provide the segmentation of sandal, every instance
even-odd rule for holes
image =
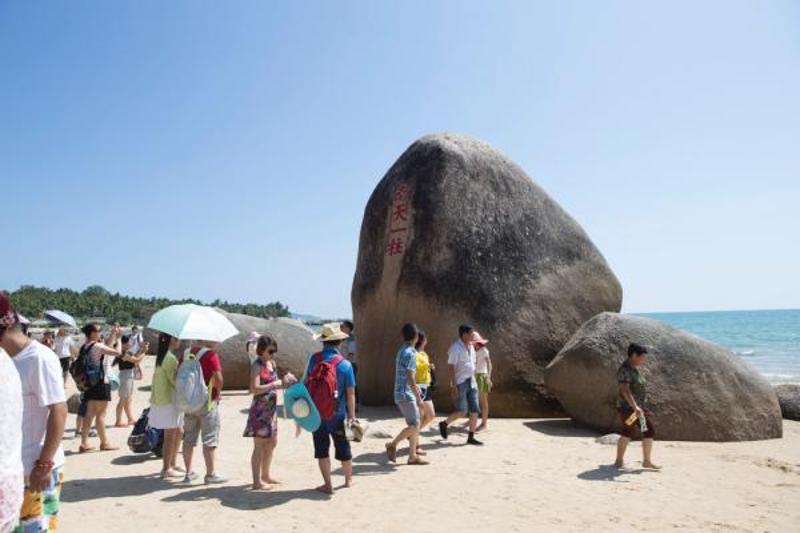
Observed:
[[[429,462],[418,457],[417,458],[412,460],[410,459],[407,464],[410,465],[426,465],[430,464]]]
[[[100,447],[100,451],[116,451],[120,449],[121,448],[113,446],[107,445],[101,445]]]
[[[91,452],[95,450],[95,448],[91,446],[87,445],[80,445],[79,448],[79,453],[81,454]]]

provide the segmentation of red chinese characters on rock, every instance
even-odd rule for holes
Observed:
[[[409,208],[409,186],[405,183],[399,183],[395,189],[392,203],[388,242],[386,249],[386,255],[390,257],[401,255],[405,252],[405,248],[408,230]]]

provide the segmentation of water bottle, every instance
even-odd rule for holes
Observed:
[[[641,431],[644,434],[648,429],[645,416],[643,414],[639,416],[639,423]]]

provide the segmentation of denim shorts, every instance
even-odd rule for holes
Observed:
[[[458,397],[455,403],[455,408],[457,412],[480,413],[478,398],[478,391],[477,387],[472,387],[472,379],[468,379],[457,386]]]
[[[420,413],[416,401],[399,401],[395,403],[401,412],[408,426],[418,427],[420,424]]]
[[[344,419],[337,422],[331,421],[322,421],[319,428],[313,432],[314,456],[317,459],[324,459],[329,458],[330,444],[332,438],[335,450],[335,459],[339,461],[350,461],[352,457],[351,447],[345,432]]]

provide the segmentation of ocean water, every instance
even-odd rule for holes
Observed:
[[[730,349],[757,369],[772,383],[800,383],[800,310],[760,310],[750,311],[689,312],[675,313],[649,313],[640,315],[662,321],[726,347]]]

